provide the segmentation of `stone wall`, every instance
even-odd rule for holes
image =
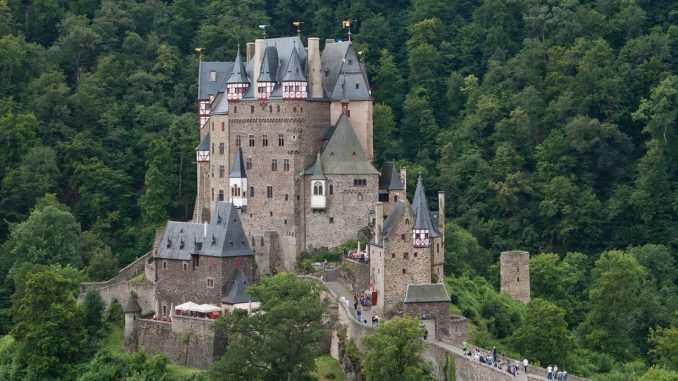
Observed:
[[[467,319],[463,316],[451,316],[449,320],[449,337],[442,336],[441,340],[449,343],[457,347],[462,347],[464,341],[468,341],[468,323]]]
[[[403,315],[418,318],[420,318],[425,315],[429,315],[435,322],[436,331],[434,337],[438,340],[442,340],[443,337],[448,338],[450,337],[450,327],[449,306],[449,302],[436,302],[434,303],[405,303],[404,308]]]
[[[353,292],[361,292],[367,290],[370,282],[370,268],[369,264],[360,263],[352,262],[354,261],[343,260],[342,265],[339,269],[340,275],[350,286]]]
[[[455,360],[456,377],[458,381],[504,381],[514,380],[513,376],[506,372],[485,364],[478,363],[471,358],[462,356],[458,354],[454,353],[453,356]]]
[[[171,362],[198,368],[205,369],[222,354],[225,346],[225,337],[223,333],[211,330],[209,326],[214,321],[187,317],[173,316],[173,323],[144,319],[137,320],[138,348],[150,355],[157,353],[163,353],[167,355]]]
[[[525,251],[507,251],[500,254],[500,292],[508,294],[512,299],[527,303],[530,301],[530,287],[529,264],[529,253]]]

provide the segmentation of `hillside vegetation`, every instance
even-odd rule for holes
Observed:
[[[102,311],[95,305],[75,307],[78,281],[107,279],[150,248],[154,230],[168,219],[185,220],[191,218],[195,194],[194,148],[198,143],[196,99],[198,60],[193,48],[203,47],[203,60],[233,60],[238,45],[262,36],[257,25],[268,25],[267,34],[273,37],[295,35],[294,21],[303,21],[301,37],[347,39],[341,20],[353,19],[352,37],[368,71],[374,99],[374,138],[377,166],[389,159],[408,169],[410,190],[420,172],[430,192],[445,190],[447,210],[446,270],[457,309],[474,321],[481,343],[494,343],[546,365],[554,361],[581,374],[607,374],[603,380],[675,380],[678,367],[678,288],[678,25],[678,8],[673,0],[175,0],[112,0],[34,1],[0,0],[0,335],[12,334],[0,339],[0,379],[76,379],[80,368],[105,363],[112,354],[97,352],[105,335],[95,317]],[[533,302],[525,308],[497,295],[499,251],[519,248],[536,254],[531,261]],[[155,377],[164,372],[164,360],[140,358],[123,371]]]

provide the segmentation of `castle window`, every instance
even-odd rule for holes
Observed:
[[[254,196],[254,187],[251,186],[250,189],[250,193],[249,191],[250,197],[251,198],[255,197]]]
[[[403,268],[402,270],[402,274],[406,274],[406,269]]]
[[[262,146],[266,147],[267,145],[268,147],[268,138],[267,134],[263,134],[265,135],[262,135]]]
[[[272,159],[271,170],[273,171],[277,171],[277,159]]]
[[[183,271],[187,271],[187,266],[188,266],[186,262],[182,263],[183,267]]]
[[[273,187],[271,186],[267,186],[267,198],[271,199],[272,197],[273,199]]]
[[[167,316],[167,307],[166,305],[162,305],[162,314],[163,316]]]
[[[219,144],[219,153],[220,155],[224,155],[225,151],[225,145],[223,142]]]
[[[254,135],[250,134],[249,137],[249,146],[252,147],[255,145],[255,139]]]
[[[214,200],[214,188],[212,188],[211,191],[211,198],[213,202]]]
[[[221,131],[224,131],[225,129],[225,122],[222,121],[221,124]]]
[[[251,113],[254,113],[255,107],[253,106],[252,105],[250,109]]]
[[[408,259],[409,255],[407,252],[404,252],[403,255],[403,259]]]
[[[401,241],[405,241],[405,234],[401,234]]]
[[[406,223],[408,226],[410,222],[409,219],[406,219],[405,223]]]
[[[285,171],[289,171],[290,169],[290,164],[289,159],[284,159],[283,162],[283,170]]]
[[[233,241],[229,241],[229,246],[232,247],[234,246],[234,242]]]
[[[356,90],[357,89],[359,89],[359,85],[357,82],[355,85]]]
[[[284,146],[284,136],[283,134],[279,134],[278,137],[278,146]]]
[[[329,70],[326,70],[325,73],[325,77],[328,77],[329,75]]]
[[[520,278],[518,276],[517,281],[518,282],[520,282]]]
[[[288,194],[285,194],[285,201],[288,201]]]
[[[194,270],[197,268],[199,268],[199,255],[192,255],[192,266]],[[213,238],[214,240],[214,237]]]
[[[252,168],[252,158],[247,158],[246,161],[246,170],[251,170]]]
[[[520,267],[516,266],[516,272],[519,272],[519,268]]]
[[[394,257],[395,259],[395,253],[391,253],[393,259]]]
[[[303,106],[300,107],[300,112],[303,113]]]
[[[234,113],[237,113],[237,106],[234,106]]]
[[[210,79],[211,82],[215,82],[216,80],[216,71],[210,71],[209,75]]]
[[[213,132],[214,130],[214,122],[211,122],[211,128]]]
[[[363,201],[363,195],[360,191],[357,195],[357,200],[359,201]]]
[[[277,105],[277,111],[279,114],[280,110],[280,105]]]
[[[256,243],[256,241],[254,237],[252,237],[251,240],[251,246],[254,247],[255,247]]]
[[[223,190],[219,190],[218,197],[218,201],[224,201],[224,192]]]
[[[284,225],[287,225],[287,219],[284,219]]]
[[[441,252],[440,251],[440,245],[441,244],[437,243],[436,248],[437,253]]]
[[[216,144],[212,143],[212,153],[214,154],[216,152],[215,149],[215,145]]]
[[[333,186],[334,185],[330,184],[329,189],[329,194],[332,195],[333,195]]]
[[[168,261],[163,261],[162,264],[163,270],[167,270],[168,267],[167,262]]]
[[[238,134],[239,135],[235,135],[235,145],[236,147],[240,147],[241,145],[241,136]]]
[[[354,182],[354,186],[366,186],[367,182],[366,179],[354,179],[353,182]]]
[[[264,244],[264,239],[262,236],[260,239],[260,246],[262,246],[263,248]]]
[[[378,200],[381,202],[388,202],[388,194],[379,194]]]
[[[296,114],[297,110],[297,107],[295,107],[297,106],[293,107],[293,112],[295,112]]]
[[[269,105],[269,112],[272,113],[272,105]]]
[[[270,218],[271,217],[273,216],[273,212],[271,211],[269,211]]]
[[[414,254],[415,259],[416,258],[418,257],[418,253],[416,251]]]
[[[323,186],[321,182],[315,182],[314,186],[313,187],[313,195],[317,196],[321,196],[324,195],[324,191]]]
[[[214,279],[212,278],[207,278],[207,288],[214,288]]]
[[[397,202],[398,200],[398,195],[394,195],[394,202]]]
[[[225,166],[221,165],[219,167],[219,177],[222,178],[224,177],[225,173]]]
[[[329,223],[334,223],[334,218],[333,217],[329,217]]]

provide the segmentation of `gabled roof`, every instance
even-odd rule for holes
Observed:
[[[231,62],[208,62],[204,61],[200,63],[199,74],[199,84],[198,99],[209,99],[210,96],[215,96],[222,88],[223,83],[227,75],[232,71],[233,63]],[[216,76],[215,81],[211,81],[210,74],[211,71],[216,71]]]
[[[238,48],[235,61],[234,61],[230,75],[227,80],[227,83],[249,83],[244,63],[242,59],[239,45]]]
[[[379,180],[379,190],[389,191],[394,190],[405,190],[401,180],[399,172],[397,170],[395,163],[387,162],[383,166]]]
[[[219,257],[253,256],[239,216],[233,204],[225,202],[217,202],[215,209],[211,215],[211,221],[206,225],[197,223],[168,221],[164,234],[154,257],[162,259],[191,260],[191,254]]]
[[[196,151],[209,151],[210,149],[210,134],[208,133],[202,140],[200,144],[196,147]]]
[[[373,239],[372,243],[379,245],[383,245],[383,238],[391,238],[392,234],[394,228],[401,219],[406,209],[406,206],[403,201],[399,201],[395,203],[388,216],[384,221],[382,232],[382,241],[377,242]]]
[[[436,237],[440,235],[437,230],[435,225],[433,223],[431,213],[428,207],[424,187],[421,176],[419,176],[412,203],[412,207],[415,218],[413,229],[429,230],[429,236]]]
[[[320,153],[318,153],[313,169],[313,175],[310,180],[325,180],[326,178],[323,171],[321,158]]]
[[[325,93],[329,95],[333,92],[338,80],[340,71],[347,51],[351,43],[349,42],[334,42],[330,43],[326,43],[321,55],[321,75],[323,79],[323,86]]]
[[[369,87],[363,67],[355,50],[351,42],[348,41],[344,42],[335,42],[326,44],[321,59],[321,66],[323,82],[323,86],[326,96],[331,100],[340,100],[344,98],[351,100],[367,100],[371,99]]]
[[[342,174],[354,174],[358,175],[379,174],[369,161],[362,147],[348,118],[342,114],[337,123],[336,127],[321,156],[322,160],[324,173],[327,175]]]
[[[259,82],[277,82],[278,60],[278,52],[276,48],[272,47],[266,47],[264,55],[259,78],[258,79]]]
[[[224,115],[228,114],[228,100],[223,91],[220,91],[216,96],[212,102],[210,114],[213,115]]]
[[[247,177],[243,159],[242,156],[242,151],[241,147],[238,147],[232,168],[230,173],[229,178],[245,178]]]
[[[450,302],[450,298],[444,285],[439,283],[434,284],[408,284],[404,301],[405,304],[411,303],[442,302]]]
[[[289,58],[286,70],[283,74],[281,81],[305,81],[307,80],[300,63],[296,47],[294,47]]]
[[[246,294],[246,289],[250,283],[246,275],[242,269],[236,268],[230,281],[226,293],[222,299],[222,303],[227,304],[233,304],[244,303],[254,300],[250,297]]]

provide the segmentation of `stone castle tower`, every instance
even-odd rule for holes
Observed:
[[[373,166],[372,98],[365,70],[351,42],[326,41],[321,54],[319,38],[309,38],[307,49],[299,37],[259,39],[248,44],[244,59],[239,49],[233,62],[201,62],[199,78],[199,122],[201,142],[196,149],[198,191],[193,220],[198,223],[209,220],[218,201],[229,201],[237,207],[260,271],[266,273],[272,268],[294,269],[297,252],[338,246],[347,240],[357,238],[358,231],[367,226],[369,213],[375,206],[378,199],[379,173]]]
[[[512,299],[527,303],[530,301],[530,282],[529,259],[529,252],[523,251],[506,251],[500,253],[500,292],[508,294]]]

